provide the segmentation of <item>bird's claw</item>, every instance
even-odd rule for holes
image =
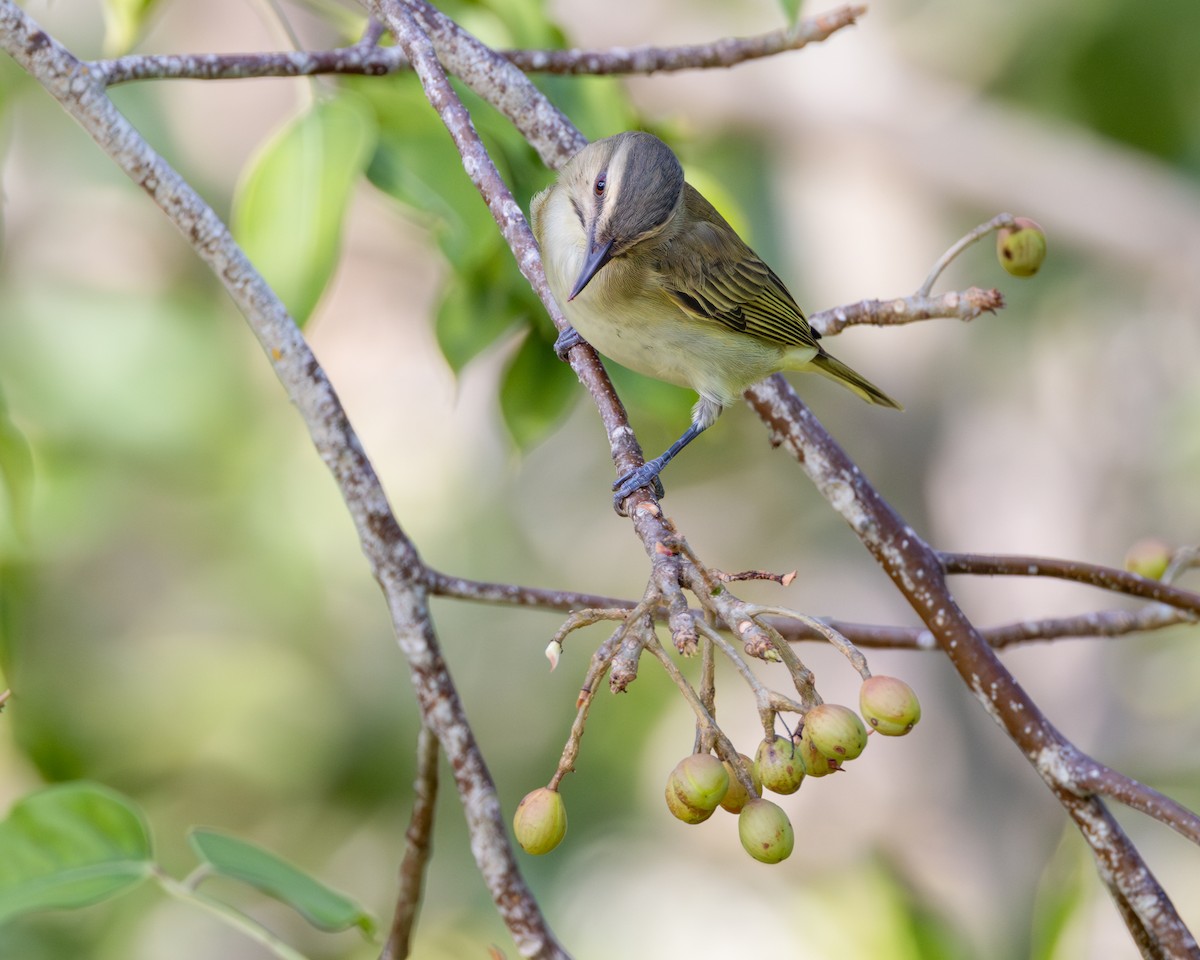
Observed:
[[[665,495],[665,491],[659,476],[662,466],[651,461],[627,473],[612,484],[614,492],[613,503],[614,509],[619,515],[625,516],[622,508],[624,500],[635,491],[652,484],[655,497],[661,500]]]
[[[558,335],[554,344],[554,350],[559,359],[564,362],[568,361],[567,355],[570,349],[579,344],[585,342],[580,334],[571,326],[569,326]]]

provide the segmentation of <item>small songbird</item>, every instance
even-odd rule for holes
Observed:
[[[555,183],[532,199],[530,216],[550,287],[574,329],[603,354],[634,371],[698,392],[690,427],[662,454],[614,482],[616,507],[634,490],[657,481],[660,471],[752,384],[770,374],[786,370],[813,370],[832,378],[871,403],[900,409],[897,403],[864,378],[825,352],[798,305],[783,283],[697,190],[685,181],[680,161],[664,142],[647,132],[627,132],[591,143],[566,163]],[[568,330],[556,345],[561,354],[578,340]]]

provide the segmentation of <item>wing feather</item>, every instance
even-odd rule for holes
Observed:
[[[685,203],[688,208],[687,225],[670,243],[671,272],[659,271],[664,290],[680,307],[692,316],[720,324],[728,328],[787,346],[817,346],[818,335],[811,329],[802,311],[781,280],[736,234],[705,199],[689,185],[685,185]]]

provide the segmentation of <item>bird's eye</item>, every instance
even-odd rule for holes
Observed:
[[[596,179],[594,185],[594,192],[597,197],[603,196],[606,186],[606,174],[601,173]]]

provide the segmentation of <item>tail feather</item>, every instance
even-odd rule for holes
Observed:
[[[902,410],[902,406],[869,381],[842,362],[822,351],[810,360],[810,368],[838,382],[870,403]]]

